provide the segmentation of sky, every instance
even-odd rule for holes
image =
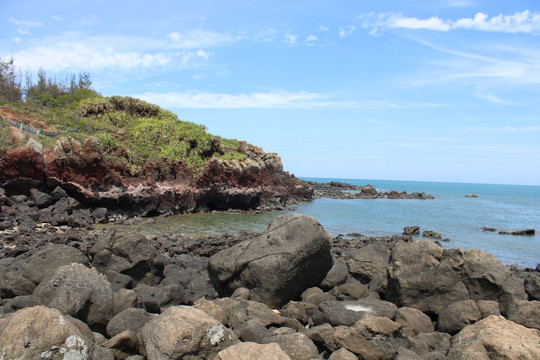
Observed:
[[[137,97],[166,108],[183,120],[205,125],[213,135],[246,141],[280,155],[285,169],[299,177],[316,177],[540,185],[540,3],[536,0],[309,0],[191,1],[85,0],[0,0],[0,59],[14,58],[17,68],[37,73],[39,68],[60,79],[82,72],[89,72],[95,90],[106,96],[117,95]]]

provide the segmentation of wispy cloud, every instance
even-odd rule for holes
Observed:
[[[527,10],[510,15],[506,15],[500,14],[491,18],[486,14],[479,12],[473,17],[463,18],[456,20],[446,20],[435,16],[424,19],[406,16],[400,13],[381,13],[377,14],[373,13],[360,15],[359,17],[362,21],[362,27],[372,29],[372,33],[377,33],[382,30],[399,28],[406,29],[422,29],[436,31],[448,31],[461,29],[491,32],[518,33],[525,33],[538,34],[540,31],[540,13],[535,11]]]
[[[441,53],[442,57],[434,56],[424,68],[435,66],[434,70],[425,70],[422,75],[417,75],[404,81],[410,84],[422,85],[453,82],[465,85],[482,85],[476,91],[476,96],[495,103],[512,103],[511,100],[498,98],[487,92],[489,89],[501,87],[535,85],[540,84],[540,51],[536,50],[525,44],[491,44],[487,42],[477,45],[474,50],[458,50],[433,44],[422,40],[416,41]]]
[[[17,28],[17,32],[21,35],[31,35],[30,29],[40,27],[44,24],[43,23],[38,21],[25,19],[26,20],[19,20],[12,17],[8,18],[8,22],[12,24]]]
[[[169,108],[223,109],[253,108],[258,109],[306,109],[329,108],[387,109],[397,109],[427,107],[437,107],[443,105],[426,103],[402,103],[385,100],[369,100],[365,101],[335,100],[329,95],[302,91],[298,92],[288,92],[284,91],[274,92],[260,92],[248,94],[232,94],[189,91],[187,92],[170,92],[164,93],[148,92],[140,94],[133,94],[132,96]]]
[[[310,34],[305,38],[304,43],[308,46],[313,46],[316,40],[317,42],[318,38],[318,37],[312,34]]]
[[[479,133],[483,134],[490,133],[490,134],[497,133],[513,133],[536,132],[540,132],[540,126],[527,126],[523,127],[505,126],[500,126],[498,127],[468,127],[459,129],[455,129],[456,132],[475,133]]]
[[[31,45],[16,52],[10,53],[0,50],[0,56],[7,57],[13,57],[20,68],[33,70],[42,67],[52,71],[78,71],[82,69],[86,71],[107,70],[126,70],[167,67],[174,68],[191,68],[206,64],[213,52],[207,49],[237,41],[234,36],[199,30],[194,30],[183,33],[174,32],[165,37],[156,38],[118,35],[106,35],[88,36],[78,33],[67,33],[61,36],[42,39],[39,44]]]
[[[288,32],[283,37],[283,41],[288,44],[296,44],[298,37],[298,35]]]
[[[349,26],[347,27],[341,27],[339,33],[338,32],[339,37],[344,38],[345,38],[352,35],[352,34],[356,28],[355,26]]]

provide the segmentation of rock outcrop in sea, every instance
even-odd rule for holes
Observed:
[[[412,235],[367,239],[331,238],[315,219],[299,215],[287,215],[272,222],[265,233],[190,238],[170,235],[147,236],[111,230],[89,230],[82,228],[52,227],[7,241],[3,238],[0,256],[0,357],[7,359],[222,359],[332,359],[540,359],[540,308],[539,295],[540,273],[532,269],[511,271],[488,253],[475,249],[444,249],[435,241],[427,239],[412,240]]]

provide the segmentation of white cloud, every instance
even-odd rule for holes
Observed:
[[[342,38],[344,38],[350,36],[356,28],[355,26],[349,26],[345,28],[340,27],[340,32],[337,34]]]
[[[40,27],[44,24],[43,23],[33,20],[18,20],[12,17],[7,20],[17,28],[17,32],[21,35],[31,35],[30,29],[33,28]]]
[[[536,33],[540,32],[540,12],[526,10],[510,15],[506,15],[500,14],[491,18],[486,14],[480,12],[471,18],[463,18],[456,20],[444,20],[438,17],[432,17],[425,19],[421,19],[414,17],[408,17],[398,13],[382,13],[378,14],[372,13],[359,16],[363,23],[363,28],[371,28],[376,32],[382,29],[391,29],[395,28],[412,29],[423,29],[437,31],[448,31],[460,29],[473,30],[491,32],[518,33]]]
[[[166,67],[177,68],[191,68],[206,64],[213,53],[203,48],[221,45],[226,42],[235,41],[231,36],[197,30],[186,33],[171,33],[167,37],[159,38],[128,36],[87,36],[77,33],[67,33],[61,36],[43,39],[34,45],[30,45],[16,52],[10,53],[0,50],[0,57],[13,57],[20,68],[27,70],[35,70],[41,67],[51,71],[91,71],[107,69],[126,70]]]
[[[318,39],[318,37],[314,35],[310,34],[305,38],[304,43],[308,46],[313,46],[315,41],[319,40]]]
[[[396,103],[385,100],[365,101],[331,100],[329,95],[302,91],[298,92],[288,92],[284,91],[274,92],[243,94],[236,94],[216,93],[190,91],[186,92],[170,92],[164,93],[148,92],[140,94],[133,94],[134,97],[169,108],[223,109],[253,108],[262,109],[274,108],[279,109],[306,109],[329,108],[351,108],[370,109],[393,108],[391,109],[426,107],[435,107],[441,105],[425,103]]]
[[[169,39],[172,40],[172,45],[181,48],[189,48],[191,49],[201,47],[214,47],[229,44],[237,40],[238,38],[229,34],[213,32],[214,31],[202,30],[198,29],[196,30],[192,30],[181,33],[177,32],[173,32],[168,35]]]
[[[297,42],[298,36],[298,35],[290,33],[286,33],[283,37],[285,43],[290,44],[294,44]]]

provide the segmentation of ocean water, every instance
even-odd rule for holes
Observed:
[[[540,261],[540,234],[529,236],[502,235],[497,233],[483,232],[481,227],[490,227],[499,230],[509,231],[533,228],[540,233],[540,186],[528,186],[402,181],[347,179],[302,178],[306,180],[321,182],[339,181],[357,185],[371,184],[382,192],[392,190],[412,192],[423,192],[435,196],[436,200],[418,200],[364,199],[352,200],[330,199],[319,199],[299,204],[293,212],[315,217],[334,237],[340,234],[360,233],[367,236],[376,236],[401,234],[404,226],[419,225],[422,230],[432,230],[451,240],[440,244],[446,248],[477,248],[489,252],[506,265],[515,264],[521,267],[535,267]],[[138,230],[146,233],[167,232],[171,233],[175,232],[187,235],[199,235],[221,233],[236,233],[244,231],[264,231],[269,223],[276,217],[292,211],[283,211],[260,214],[247,214],[213,213],[180,215],[164,218],[157,218],[154,225],[143,224]],[[479,198],[466,198],[465,194],[477,193]]]
[[[358,185],[372,184],[379,191],[391,191],[423,192],[434,196],[436,200],[384,199],[350,200],[318,199],[308,203],[304,203],[297,209],[300,213],[313,216],[333,235],[355,232],[371,236],[400,234],[405,226],[415,225],[420,226],[421,230],[432,230],[451,240],[440,244],[446,248],[477,248],[489,252],[505,264],[516,264],[523,267],[535,267],[540,261],[540,186],[505,185],[375,180],[303,178],[319,182],[340,181]],[[499,230],[511,231],[531,228],[536,229],[537,234],[533,236],[515,236],[481,231],[483,227],[490,227]],[[465,194],[477,193],[479,198],[466,198]]]

